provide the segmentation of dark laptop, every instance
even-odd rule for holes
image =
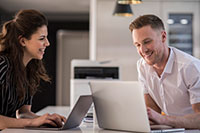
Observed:
[[[64,123],[62,127],[59,128],[46,126],[36,127],[24,127],[27,129],[44,130],[64,130],[78,127],[81,123],[83,119],[87,113],[92,103],[93,102],[92,97],[91,95],[83,95],[81,96],[80,96],[78,100],[74,106],[67,119],[66,123]]]

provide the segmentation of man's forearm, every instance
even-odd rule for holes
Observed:
[[[200,113],[194,113],[196,114],[192,114],[184,116],[164,116],[164,120],[163,123],[160,124],[169,125],[175,127],[181,127],[195,129],[193,128],[198,129],[196,128],[200,129]]]
[[[152,109],[151,108],[147,108],[147,112],[150,120],[154,121],[156,124],[167,125],[174,127],[178,127],[177,128],[181,127],[195,129],[193,128],[197,129],[200,129],[200,113],[196,113],[183,116],[170,116],[164,115],[164,116],[158,113]]]
[[[151,97],[149,94],[144,94],[145,102],[146,106],[151,108],[155,111],[159,113],[161,113],[161,110],[155,102]]]

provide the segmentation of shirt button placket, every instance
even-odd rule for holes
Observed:
[[[161,87],[160,85],[161,89],[160,87],[161,91],[160,89],[161,98],[163,105],[163,110],[166,114],[167,110],[166,107],[166,103],[165,98],[163,84],[161,80],[160,83]]]

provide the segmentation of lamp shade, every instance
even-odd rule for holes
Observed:
[[[133,13],[131,8],[129,4],[120,4],[116,3],[115,9],[113,13],[114,16],[124,16],[128,17],[129,16],[133,16]]]
[[[118,0],[118,3],[121,4],[138,4],[142,3],[142,0]]]

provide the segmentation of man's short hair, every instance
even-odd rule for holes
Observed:
[[[161,29],[165,30],[164,25],[161,19],[158,17],[154,15],[149,14],[147,15],[140,16],[137,18],[132,22],[131,23],[129,26],[129,28],[131,32],[135,29],[138,29],[143,27],[146,26],[150,25],[152,29]]]

